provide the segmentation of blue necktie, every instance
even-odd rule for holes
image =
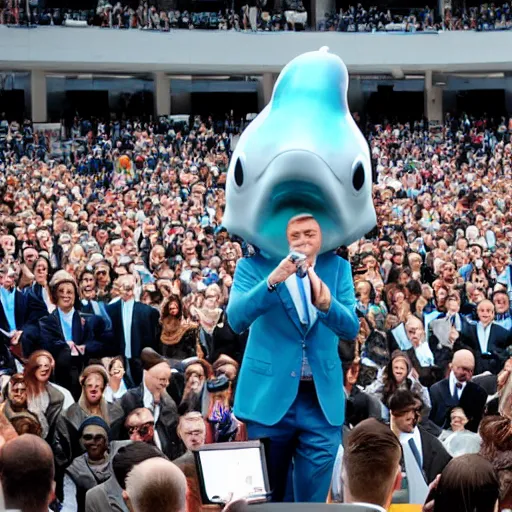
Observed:
[[[301,297],[303,308],[304,308],[306,324],[308,326],[310,325],[309,304],[304,286],[303,280],[296,273],[296,277],[299,290]]]
[[[411,438],[407,441],[410,447],[416,461],[420,470],[422,470],[422,463],[420,455],[414,440],[415,439]]]

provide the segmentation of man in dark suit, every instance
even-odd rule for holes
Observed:
[[[185,449],[177,434],[178,412],[176,404],[166,391],[171,377],[171,369],[166,359],[150,348],[144,348],[140,356],[144,371],[142,385],[129,390],[111,409],[111,436],[115,439],[128,439],[128,434],[125,428],[125,420],[132,410],[143,408],[150,409],[155,421],[154,426],[154,436],[153,440],[156,446],[162,450],[164,454],[172,460],[177,458],[183,454]]]
[[[429,484],[440,474],[451,459],[451,457],[445,449],[440,441],[421,427],[418,423],[423,405],[420,399],[409,390],[399,390],[390,398],[391,428],[402,444],[403,446],[408,445],[413,454],[424,477],[427,484]]]
[[[430,419],[440,427],[448,428],[450,421],[448,414],[453,407],[458,406],[462,408],[469,420],[466,429],[477,432],[479,424],[483,415],[487,397],[485,390],[477,384],[471,381],[475,365],[475,359],[471,351],[465,349],[455,352],[450,366],[450,376],[433,385],[430,389],[431,405]]]
[[[477,307],[478,322],[474,324],[465,324],[461,333],[461,342],[471,349],[475,355],[475,374],[478,375],[486,371],[496,375],[500,372],[507,358],[507,348],[512,344],[512,334],[502,327],[494,323],[495,312],[493,303],[488,300],[482,300]]]
[[[16,283],[19,276],[19,269],[12,265],[0,266],[0,330],[0,342],[7,347],[21,345],[27,357],[33,351],[31,347],[32,340],[37,339],[38,333],[38,321],[48,313],[43,303],[39,301],[32,294],[24,294],[16,289]]]
[[[127,375],[135,386],[142,382],[142,368],[140,360],[140,355],[143,348],[148,347],[157,349],[160,333],[159,312],[154,308],[134,300],[134,294],[135,280],[133,275],[125,275],[118,280],[121,292],[121,300],[107,306],[107,313],[112,321],[113,345],[117,354],[124,356]]]

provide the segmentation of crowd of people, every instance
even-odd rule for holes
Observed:
[[[266,8],[265,3],[258,0],[250,0],[239,9],[234,8],[234,3],[226,4],[225,8],[217,11],[196,12],[189,8],[161,8],[142,0],[137,8],[118,2],[113,5],[106,1],[100,0],[95,10],[78,10],[72,6],[68,8],[40,9],[36,4],[31,6],[17,0],[13,0],[0,11],[0,23],[17,26],[23,25],[32,26],[64,26],[80,28],[91,26],[106,28],[150,30],[166,32],[177,29],[258,31],[306,30],[308,15],[301,0],[284,0],[282,7],[271,9]]]
[[[165,473],[161,486],[185,493],[188,510],[200,510],[200,498],[192,453],[204,444],[248,440],[244,423],[232,413],[238,375],[248,333],[234,333],[226,313],[237,261],[258,251],[222,228],[227,166],[238,127],[228,115],[223,122],[197,118],[175,127],[164,118],[157,122],[74,120],[69,134],[86,142],[57,159],[31,129],[31,123],[0,122],[0,259],[0,392],[0,472],[7,508],[29,511],[33,498],[13,475],[27,465],[23,452],[47,461],[34,469],[57,481],[55,493],[47,496],[53,511],[127,510],[127,500],[135,512],[150,510],[132,502],[145,493],[143,475]],[[512,120],[473,119],[466,116],[433,128],[424,123],[367,126],[375,179],[373,194],[379,225],[362,240],[338,250],[338,255],[351,261],[360,327],[357,339],[338,342],[347,400],[344,441],[334,470],[331,499],[361,501],[368,491],[340,476],[366,459],[364,429],[382,433],[391,444],[388,465],[397,457],[398,471],[382,474],[403,476],[402,483],[379,493],[378,506],[415,499],[418,479],[437,488],[438,511],[445,496],[439,489],[451,485],[450,472],[461,472],[457,457],[473,457],[472,467],[481,468],[492,481],[500,509],[512,507],[512,308],[512,217],[509,184],[512,173]],[[174,509],[184,510],[179,499]]]
[[[208,12],[195,12],[190,9],[162,9],[147,1],[141,0],[137,8],[117,1],[114,5],[105,0],[100,0],[96,10],[77,10],[71,6],[67,8],[45,9],[38,8],[37,2],[21,2],[17,0],[10,0],[0,11],[0,23],[15,26],[62,26],[81,27],[94,26],[106,28],[167,31],[181,29],[254,31],[312,30],[311,22],[308,18],[308,13],[301,0],[286,0],[276,8],[272,9],[258,0],[251,0],[237,10],[231,5],[218,11]],[[512,29],[512,13],[509,3],[498,5],[486,3],[479,6],[455,10],[447,9],[442,17],[432,8],[414,9],[409,12],[394,12],[383,6],[364,6],[360,4],[349,6],[333,13],[326,13],[323,19],[317,21],[317,31],[359,32],[431,32],[461,30],[494,31]]]

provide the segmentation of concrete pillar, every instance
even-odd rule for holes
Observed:
[[[171,94],[170,79],[164,72],[159,72],[154,74],[154,110],[155,116],[167,116],[171,114]]]
[[[31,73],[31,115],[33,122],[39,123],[43,123],[47,122],[47,89],[45,72],[41,70],[33,70]]]
[[[433,85],[432,80],[432,71],[427,71],[425,74],[425,85],[424,94],[425,116],[430,123],[442,123],[444,118],[443,107],[443,88]]]
[[[258,90],[258,105],[259,111],[263,110],[270,101],[271,100],[274,86],[277,79],[277,76],[272,73],[266,73],[260,78],[260,82]]]
[[[316,31],[320,22],[325,19],[325,15],[335,12],[336,8],[336,0],[314,0],[311,5],[312,19],[308,24]]]

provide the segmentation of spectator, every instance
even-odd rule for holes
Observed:
[[[454,353],[449,377],[442,380],[432,386],[430,392],[432,407],[429,418],[436,424],[441,427],[447,427],[449,420],[448,414],[451,407],[458,406],[463,409],[468,419],[466,428],[473,432],[477,432],[479,424],[483,414],[487,396],[486,392],[477,384],[471,381],[475,365],[475,360],[473,354],[467,350],[460,350]]]
[[[387,510],[391,503],[393,491],[400,488],[401,480],[401,471],[400,462],[402,455],[402,449],[400,443],[392,431],[386,426],[374,419],[368,419],[363,421],[350,432],[346,441],[343,459],[343,503],[355,503],[375,505]],[[367,474],[371,474],[375,477],[371,486],[364,483]]]
[[[439,440],[418,426],[418,422],[421,415],[422,403],[413,393],[407,390],[399,390],[391,397],[390,404],[391,421],[390,426],[393,431],[399,438],[402,445],[408,444],[422,472],[427,483],[430,484],[443,469],[451,458]]]
[[[50,504],[54,499],[54,464],[52,451],[45,441],[36,436],[27,434],[11,441],[4,446],[0,452],[0,475],[5,504],[8,509],[20,510],[22,512],[47,512]]]
[[[160,458],[153,458],[140,463],[131,470],[126,480],[126,489],[123,493],[123,497],[133,512],[152,512],[156,510],[164,512],[186,512],[186,492],[187,488],[186,479],[182,472],[172,463]]]
[[[86,512],[104,512],[109,507],[116,511],[129,512],[123,498],[123,491],[126,487],[126,477],[135,466],[145,460],[157,457],[165,458],[161,451],[154,446],[140,442],[135,442],[125,446],[121,446],[113,458],[112,465],[113,477],[88,491],[86,495],[86,503],[85,508]]]
[[[112,326],[114,339],[115,353],[124,355],[127,377],[136,385],[140,384],[142,377],[142,371],[140,359],[141,352],[145,347],[156,348],[159,337],[159,314],[156,309],[136,301],[134,295],[135,281],[132,275],[122,277],[119,282],[121,289],[121,300],[107,307],[107,312],[112,321]]]
[[[151,349],[144,348],[141,355],[144,371],[143,381],[141,385],[128,391],[114,406],[112,410],[112,434],[114,439],[120,439],[125,420],[129,413],[138,408],[146,408],[151,411],[155,420],[155,443],[171,460],[180,456],[183,452],[182,446],[177,435],[176,428],[178,421],[178,416],[176,404],[168,394],[166,390],[171,377],[171,370],[167,361]],[[125,432],[123,437],[127,437]]]
[[[499,484],[495,473],[490,463],[477,454],[472,454],[459,457],[450,461],[442,472],[435,492],[434,507],[434,512],[449,510],[456,512],[468,512],[476,510],[484,512],[490,512],[497,509],[499,493]]]

